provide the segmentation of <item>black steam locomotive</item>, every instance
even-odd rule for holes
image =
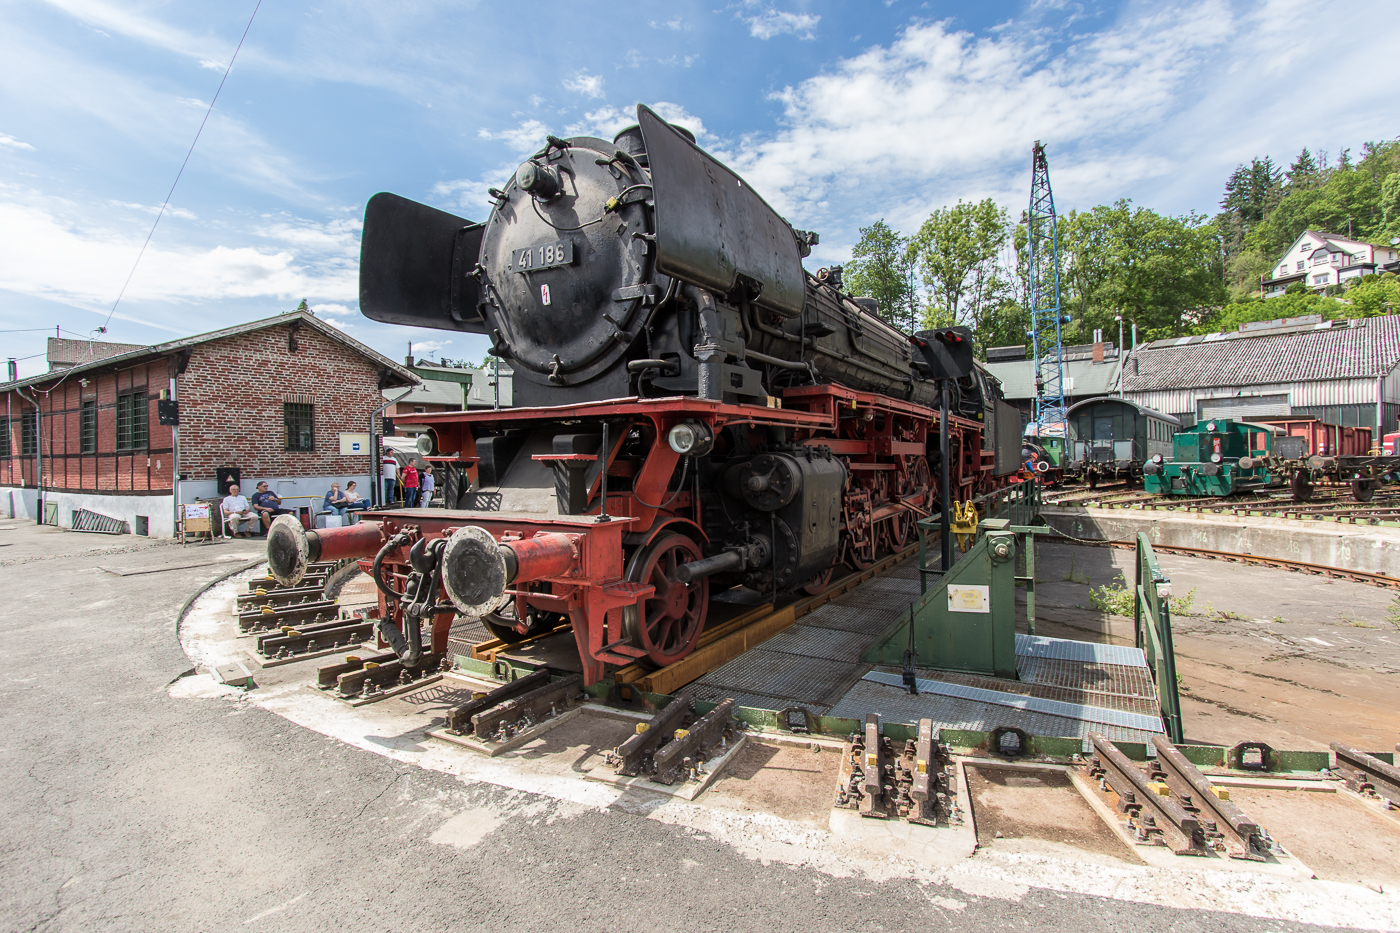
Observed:
[[[494,198],[487,222],[476,223],[387,193],[368,203],[362,240],[361,309],[374,320],[485,334],[514,371],[514,409],[422,415],[432,432],[423,450],[445,476],[445,509],[393,510],[367,515],[380,526],[375,564],[387,642],[413,645],[422,619],[432,617],[433,650],[443,651],[453,614],[479,619],[507,642],[571,621],[588,683],[602,678],[605,664],[669,664],[692,651],[705,621],[711,588],[744,584],[767,595],[824,588],[836,565],[869,566],[880,548],[904,548],[919,517],[1007,482],[1020,466],[1020,418],[985,371],[975,367],[953,386],[948,433],[952,465],[949,488],[941,494],[928,462],[938,450],[936,359],[878,316],[874,302],[843,294],[839,267],[810,274],[801,265],[818,236],[789,226],[744,180],[697,147],[692,135],[639,106],[638,123],[613,140],[551,137]],[[373,535],[359,527],[310,533],[286,526],[282,555],[358,556]]]

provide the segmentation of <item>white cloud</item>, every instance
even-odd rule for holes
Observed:
[[[583,120],[568,126],[566,131],[571,135],[595,135],[610,140],[618,131],[637,123],[635,107],[625,108],[608,106],[584,114]],[[649,105],[660,116],[667,121],[687,128],[700,140],[709,135],[702,120],[687,111],[680,105],[664,101]]]
[[[812,40],[816,38],[815,29],[821,19],[820,15],[792,13],[769,8],[749,15],[742,13],[737,14],[740,19],[747,24],[751,35],[763,41],[779,35],[790,34],[805,40]]]
[[[686,22],[678,15],[669,20],[663,21],[650,21],[649,25],[655,29],[665,28],[674,31],[688,31],[692,28],[690,24]]]
[[[338,220],[331,222],[320,239],[309,233],[310,225],[285,223],[267,229],[284,242],[273,250],[251,246],[197,245],[158,230],[126,290],[126,300],[205,303],[240,298],[265,298],[286,301],[303,297],[351,303],[358,299],[358,260]],[[140,250],[148,228],[117,229],[92,223],[87,205],[8,187],[0,189],[0,288],[65,302],[90,309],[110,307]],[[182,313],[171,321],[189,329]],[[230,236],[235,242],[246,238],[246,233]]]
[[[480,220],[488,214],[493,201],[488,194],[488,189],[492,187],[503,187],[502,183],[491,184],[487,182],[470,179],[460,179],[440,182],[434,185],[431,191],[439,207],[455,212],[469,220]],[[506,165],[501,171],[502,177],[507,177],[513,168]]]
[[[6,134],[0,133],[0,147],[10,148],[20,150],[26,150],[33,151],[35,147]]]
[[[783,105],[785,128],[769,138],[743,140],[733,163],[776,207],[810,223],[831,216],[823,201],[837,204],[837,215],[857,201],[882,205],[881,211],[919,217],[945,202],[995,193],[1028,170],[1031,142],[1044,138],[1052,151],[1052,176],[1059,182],[1071,167],[1067,145],[1088,139],[1111,149],[1126,136],[1152,128],[1177,104],[1186,86],[1235,29],[1228,9],[1214,2],[1191,10],[1166,12],[1137,19],[1052,52],[1042,36],[1008,31],[987,38],[950,30],[945,23],[914,24],[887,47],[876,46],[774,96]],[[1164,165],[1134,152],[1123,162],[1136,171],[1161,171]],[[1114,180],[1125,181],[1121,168]]]
[[[585,72],[580,72],[576,75],[562,82],[566,89],[598,99],[605,97],[604,87],[604,80],[601,76],[590,75]]]
[[[478,130],[478,136],[483,139],[505,142],[513,152],[523,155],[527,155],[537,151],[543,147],[549,129],[541,122],[533,119],[524,121],[516,127],[493,132],[484,128]]]
[[[426,341],[412,341],[412,349],[415,357],[426,357],[430,358],[452,346],[453,341],[449,340],[428,340]]]

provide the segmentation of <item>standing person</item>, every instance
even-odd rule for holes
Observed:
[[[404,491],[404,502],[406,508],[416,508],[418,504],[419,484],[419,476],[413,460],[409,459],[403,468],[401,480]]]
[[[274,518],[279,515],[286,514],[292,514],[291,510],[281,508],[281,498],[270,491],[267,481],[262,481],[256,484],[256,490],[251,499],[251,507],[258,514],[263,534],[269,529]]]
[[[423,507],[431,507],[431,502],[435,488],[435,483],[433,469],[430,464],[426,464],[420,476],[420,502]]]
[[[236,483],[229,487],[228,495],[222,500],[220,508],[230,537],[246,537],[258,531],[258,514],[251,509],[247,498],[240,494],[240,488]],[[238,529],[243,522],[247,524],[249,532],[243,532]]]
[[[382,476],[384,493],[382,502],[386,507],[396,500],[395,492],[397,471],[397,461],[391,451],[385,449],[382,460]]]

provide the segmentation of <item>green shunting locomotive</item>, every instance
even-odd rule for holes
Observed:
[[[1155,454],[1143,468],[1145,492],[1192,496],[1222,496],[1267,485],[1274,481],[1271,469],[1275,428],[1266,425],[1221,418],[1198,423],[1193,427],[1175,435],[1172,461]]]

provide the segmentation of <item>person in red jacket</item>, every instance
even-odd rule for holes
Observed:
[[[401,480],[404,490],[405,508],[414,508],[418,506],[420,478],[414,462],[410,459],[401,472]]]

